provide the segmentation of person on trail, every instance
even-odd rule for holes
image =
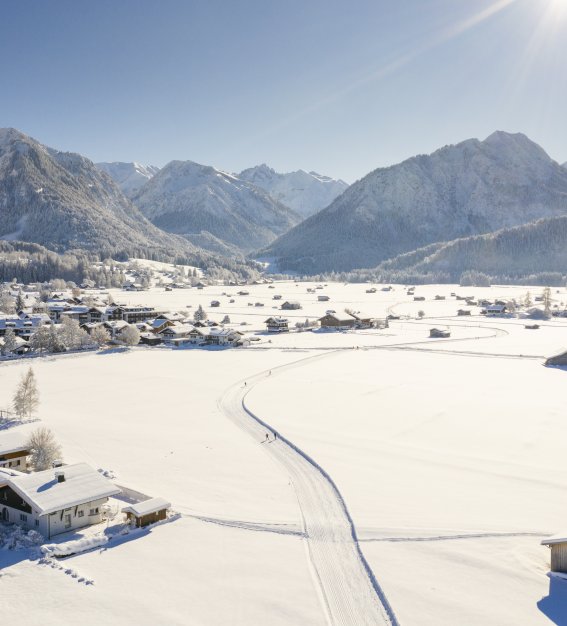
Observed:
[[[246,387],[247,386],[247,382],[245,380],[244,386]]]
[[[274,441],[278,440],[277,439],[277,434],[278,433],[274,432]]]
[[[266,441],[269,441],[269,433],[266,433]]]

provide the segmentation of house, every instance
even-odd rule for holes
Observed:
[[[220,302],[217,300],[212,300],[210,304],[211,307],[220,307]]]
[[[484,314],[489,317],[502,315],[506,313],[506,305],[502,304],[494,304],[486,307],[481,311],[481,314]]]
[[[0,319],[0,337],[5,335],[7,330],[11,329],[17,337],[21,337],[26,340],[42,326],[51,324],[51,320],[48,315],[42,314],[23,314],[20,316],[7,316]]]
[[[188,338],[190,332],[194,329],[193,325],[189,324],[177,324],[179,325],[169,326],[163,329],[157,333],[162,339],[166,343],[184,338]]]
[[[541,544],[548,546],[551,551],[551,572],[556,573],[567,574],[567,533],[562,533],[547,538],[541,541]]]
[[[286,302],[282,303],[281,308],[283,310],[297,310],[302,308],[301,304],[297,301],[284,301]]]
[[[80,463],[28,474],[12,470],[0,470],[0,513],[2,521],[16,523],[26,529],[34,529],[46,538],[50,538],[58,534],[101,522],[103,518],[103,507],[111,496],[119,494],[121,490],[86,463]]]
[[[14,348],[10,352],[11,355],[17,355],[19,356],[25,354],[31,350],[30,346],[27,340],[23,339],[22,337],[16,336],[14,342]],[[0,353],[4,350],[5,343],[4,339],[0,337]],[[5,356],[9,356],[7,353]]]
[[[162,338],[152,332],[145,332],[140,334],[140,343],[146,345],[152,346],[162,344]]]
[[[445,300],[446,298],[445,296],[441,295],[435,295],[435,298],[434,299],[438,301],[441,300]]]
[[[275,300],[281,300],[282,298],[282,296],[277,294],[275,294],[272,299]]]
[[[16,429],[12,430],[0,432],[0,468],[13,468],[19,471],[25,472],[27,468],[27,458],[30,453],[28,446],[28,436]]]
[[[318,295],[317,299],[319,300],[317,301],[329,301],[330,299],[330,297],[326,295]]]
[[[469,316],[471,315],[471,311],[466,309],[459,309],[457,313],[458,316]]]
[[[289,322],[287,318],[279,317],[271,317],[264,321],[267,326],[268,332],[289,332]]]
[[[245,333],[229,328],[211,328],[208,334],[207,343],[214,345],[235,345],[240,342]]]
[[[430,338],[446,338],[450,337],[450,331],[447,329],[431,328],[430,331],[430,335],[429,333]]]
[[[413,300],[416,301],[425,301],[425,297],[423,296],[414,296]]]
[[[165,311],[157,311],[154,307],[142,306],[134,306],[118,305],[113,307],[110,319],[121,320],[131,323],[135,323],[145,321],[149,319],[154,319]]]
[[[190,343],[195,344],[202,344],[206,343],[209,335],[209,328],[204,326],[199,326],[198,327],[196,323],[192,330],[189,332],[188,336]]]
[[[334,313],[328,313],[318,320],[320,324],[321,328],[354,328],[357,322],[357,318],[355,316],[348,313],[344,313],[341,317]]]
[[[376,293],[377,291],[377,289],[373,287],[372,288],[366,289],[366,293]]]
[[[135,527],[144,527],[155,522],[166,519],[167,515],[167,511],[172,505],[163,498],[151,498],[145,501],[136,503],[123,508],[122,512],[126,514],[128,522]]]

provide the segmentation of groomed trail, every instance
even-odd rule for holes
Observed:
[[[353,523],[342,497],[332,480],[315,462],[288,440],[278,434],[275,440],[273,428],[246,408],[245,396],[254,386],[274,373],[303,365],[313,360],[330,356],[332,352],[302,359],[293,363],[266,371],[230,387],[218,401],[219,408],[224,414],[260,444],[264,445],[268,454],[279,463],[289,476],[297,497],[301,513],[309,561],[330,626],[400,626],[381,588],[360,549]],[[265,441],[268,432],[270,442]]]

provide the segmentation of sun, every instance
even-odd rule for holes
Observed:
[[[548,6],[549,18],[559,20],[567,19],[567,0],[546,0]]]

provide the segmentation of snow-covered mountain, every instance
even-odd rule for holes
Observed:
[[[311,216],[327,206],[349,186],[343,181],[324,176],[314,172],[306,172],[302,170],[286,173],[279,173],[265,164],[243,170],[238,176],[265,190],[274,198],[291,208],[304,218]]]
[[[101,171],[89,160],[78,154],[58,151],[43,145],[15,129],[0,129],[0,239],[34,242],[58,252],[71,249],[85,249],[104,255],[149,254],[170,257],[178,255],[194,259],[197,265],[210,260],[212,256],[183,239],[162,231],[149,222],[121,192],[111,178]]]
[[[567,215],[542,219],[515,227],[502,229],[491,233],[457,239],[449,242],[433,244],[385,261],[376,268],[376,272],[388,280],[401,273],[408,276],[443,274],[452,282],[457,282],[463,272],[471,270],[485,273],[491,276],[505,276],[515,278],[545,272],[558,272],[564,276],[567,266]]]
[[[249,182],[211,167],[188,161],[172,161],[163,168],[134,195],[132,200],[153,223],[164,230],[189,237],[206,232],[226,243],[237,247],[243,251],[249,251],[265,245],[299,222],[301,218],[292,210],[274,199],[262,189]]]
[[[135,193],[150,179],[159,171],[158,167],[150,165],[145,165],[135,162],[103,162],[96,163],[96,167],[108,174],[117,184],[126,197],[131,197]]]
[[[397,165],[375,170],[351,186],[328,207],[300,224],[257,254],[275,259],[279,268],[309,273],[377,266],[381,261],[432,243],[480,234],[533,221],[540,218],[567,214],[567,170],[551,159],[543,149],[523,135],[497,131],[483,141],[473,139],[441,148],[432,154],[413,157]]]

